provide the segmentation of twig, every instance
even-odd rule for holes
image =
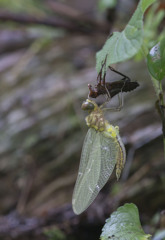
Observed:
[[[8,12],[4,12],[0,11],[0,21],[11,21],[16,22],[22,24],[36,24],[49,26],[61,28],[64,28],[70,31],[86,31],[82,29],[79,29],[72,23],[67,22],[62,20],[63,19],[59,19],[52,17],[54,18],[39,18],[29,15],[21,15],[15,14]]]
[[[162,122],[162,128],[163,138],[164,154],[164,159],[165,157],[165,110],[164,112],[165,107],[164,98],[162,89],[162,85],[161,82],[158,81],[152,77],[151,78],[154,88],[157,98],[157,101],[155,102],[155,106],[160,117]]]
[[[80,23],[76,21],[73,22],[73,21],[64,20],[60,18],[51,17],[39,18],[29,15],[15,14],[10,12],[4,11],[0,11],[0,21],[9,21],[16,22],[20,24],[33,24],[44,25],[59,28],[63,28],[69,31],[74,32],[80,32],[87,33],[89,34],[94,32],[95,30],[96,32],[96,28],[92,29],[93,27],[94,26],[89,26],[85,21],[85,24]],[[105,28],[100,28],[100,32],[101,30],[103,32]]]
[[[85,13],[67,5],[60,2],[56,2],[51,0],[47,0],[47,5],[50,6],[51,10],[52,10],[57,14],[63,17],[63,18],[67,18],[73,21],[75,21],[76,20],[78,24],[86,24],[91,27],[100,31],[107,32],[105,31],[110,31],[110,27],[109,23],[105,22],[106,21],[102,22],[98,21],[89,16]]]

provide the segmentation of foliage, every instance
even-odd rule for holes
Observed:
[[[151,6],[151,7],[148,11],[145,17],[144,25],[143,30],[144,34],[143,39],[143,52],[141,48],[136,55],[134,57],[135,60],[138,61],[142,60],[148,53],[148,49],[152,48],[153,46],[165,36],[165,30],[161,30],[163,31],[160,33],[159,32],[159,26],[165,16],[165,10],[161,9],[159,11],[159,1],[157,2]],[[154,19],[154,21],[151,20]]]
[[[108,8],[114,8],[116,6],[117,2],[117,0],[99,0],[98,3],[98,7],[100,11],[104,11]]]
[[[151,6],[151,7],[148,11],[145,18],[144,25],[144,39],[145,45],[146,43],[149,49],[156,43],[156,41],[162,40],[161,39],[163,35],[164,37],[165,31],[164,29],[161,34],[159,34],[160,30],[159,31],[159,26],[165,16],[165,11],[162,9],[159,10],[159,1],[157,2]],[[154,18],[154,22],[153,20]]]
[[[44,233],[48,238],[50,240],[66,240],[66,237],[64,233],[59,229],[55,227],[54,228],[48,229],[45,230]]]
[[[0,0],[0,7],[4,8],[2,9],[11,10],[13,12],[19,12],[21,13],[26,12],[32,15],[43,16],[45,11],[44,8],[44,4],[43,6],[42,1],[34,0],[36,1],[31,0],[25,1],[19,0],[15,1],[7,0]]]
[[[152,76],[153,77],[157,80],[161,81],[165,76],[165,38],[163,39],[151,49],[147,56],[147,60],[148,68],[149,71]]]
[[[125,204],[124,206],[120,207],[112,214],[110,218],[106,220],[106,223],[102,229],[101,240],[107,240],[111,239],[116,240],[126,240],[124,239],[130,240],[134,239],[135,240],[149,240],[151,235],[147,234],[145,234],[141,226],[139,216],[138,210],[135,204]]]
[[[136,10],[129,22],[125,28],[121,33],[115,32],[111,35],[105,43],[102,49],[97,54],[96,58],[97,64],[96,66],[97,72],[100,72],[103,63],[106,62],[104,71],[106,71],[109,65],[126,60],[136,55],[141,59],[139,53],[146,57],[147,56],[148,69],[151,75],[151,79],[156,92],[157,98],[156,105],[162,121],[162,125],[164,141],[164,150],[165,148],[165,115],[164,110],[165,106],[163,98],[163,93],[162,88],[161,81],[165,76],[165,33],[164,29],[160,35],[158,36],[158,27],[165,15],[165,11],[156,12],[158,6],[156,2],[155,6],[149,11],[145,26],[145,29],[143,29],[143,16],[145,11],[151,4],[155,2],[154,0],[141,0],[138,5]],[[144,233],[141,227],[137,207],[133,204],[126,204],[122,207],[118,208],[118,210],[112,214],[110,218],[106,220],[101,236],[101,240],[106,240],[110,239],[117,240],[133,240],[144,240],[150,239],[150,235]],[[149,52],[148,50],[151,46],[153,47]],[[154,17],[154,21],[152,20]]]
[[[103,63],[106,58],[106,64],[105,71],[106,71],[109,65],[115,63],[119,62],[124,61],[134,56],[139,50],[143,42],[143,17],[145,10],[156,0],[141,0],[139,3],[137,8],[135,12],[129,22],[125,28],[121,33],[119,32],[114,32],[112,36],[106,41],[101,51],[98,52],[96,57],[97,63],[96,68],[98,73],[100,71]]]

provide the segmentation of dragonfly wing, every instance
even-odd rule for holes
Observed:
[[[78,176],[77,181],[82,179],[82,177],[86,170],[86,168],[88,164],[89,159],[91,150],[94,144],[94,141],[96,138],[97,133],[95,129],[91,128],[90,128],[87,133],[85,138],[84,141],[82,149],[81,157],[80,162]]]
[[[76,214],[80,214],[82,212],[91,204],[98,194],[99,192],[108,180],[115,166],[118,150],[116,143],[114,139],[106,137],[101,133],[92,128],[88,130],[87,135],[85,139],[81,157],[79,171],[78,176],[75,187],[72,200],[73,209]]]
[[[76,214],[79,214],[85,210],[91,203],[94,199],[95,198],[97,194],[95,194],[94,193],[95,185],[97,185],[98,180],[100,171],[101,160],[101,156],[100,139],[100,133],[95,130],[96,129],[90,128],[85,138],[83,147],[80,161],[80,165],[78,175],[75,186],[72,199],[72,203],[73,209]],[[93,193],[95,197],[91,197],[93,196]]]
[[[114,138],[110,138],[106,137],[102,134],[100,134],[101,148],[101,171],[99,179],[98,184],[100,188],[101,189],[102,189],[104,185],[105,185],[112,173],[116,164],[118,154],[119,150],[118,144]]]

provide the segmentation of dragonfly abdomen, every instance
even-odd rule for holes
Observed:
[[[117,180],[119,179],[123,168],[124,168],[126,157],[126,155],[125,148],[121,139],[119,135],[117,135],[117,142],[119,149],[117,158],[116,169],[116,174]]]

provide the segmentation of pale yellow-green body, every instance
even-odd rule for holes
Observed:
[[[102,132],[105,137],[109,138],[113,138],[116,143],[116,147],[120,148],[119,149],[119,152],[116,161],[116,174],[117,180],[120,178],[121,172],[124,166],[125,162],[125,152],[123,149],[123,144],[119,135],[119,128],[120,127],[111,125],[108,121],[104,119],[104,112],[102,108],[97,105],[94,101],[87,99],[86,101],[91,103],[94,105],[94,109],[91,112],[86,118],[86,122],[87,126],[93,128],[97,131],[98,131]]]
[[[116,165],[116,176],[118,180],[122,170],[124,166],[126,156],[125,152],[125,148],[119,135],[119,128],[112,125],[104,118],[104,110],[103,105],[99,107],[94,101],[87,99],[82,105],[82,109],[87,111],[90,113],[86,118],[86,123],[89,129],[84,140],[81,156],[79,169],[77,178],[73,194],[72,201],[73,211],[77,214],[82,213],[85,209],[89,207],[108,180]]]

